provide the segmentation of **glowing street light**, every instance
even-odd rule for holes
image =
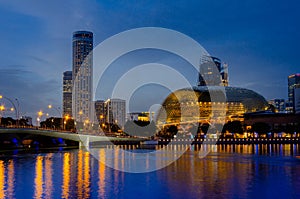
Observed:
[[[50,104],[48,106],[49,109],[54,109],[58,112],[59,116],[60,118],[61,116],[61,129],[63,129],[64,120],[63,122],[64,117],[63,119],[59,106],[58,108],[57,108],[53,106]]]
[[[41,110],[38,112],[38,116],[41,117],[43,116],[43,112]]]
[[[13,110],[11,111],[15,111],[16,117],[16,124],[18,127],[19,121],[20,107],[20,106],[19,102],[17,98],[15,98],[16,102],[17,102],[18,108],[16,108],[15,104],[12,99],[9,98],[2,95],[0,95],[0,99],[5,99],[9,101],[12,105],[13,106]]]
[[[64,120],[64,129],[66,129],[66,126],[67,122],[70,118],[70,116],[69,115],[65,115]]]

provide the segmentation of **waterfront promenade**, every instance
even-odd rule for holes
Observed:
[[[101,135],[91,135],[79,134],[66,131],[61,131],[45,129],[35,128],[0,128],[0,137],[2,141],[2,144],[7,144],[7,146],[28,146],[37,143],[41,144],[46,143],[53,142],[53,139],[60,139],[64,140],[62,143],[67,146],[68,145],[74,145],[79,147],[90,146],[99,146],[104,144],[127,145],[139,145],[148,138],[120,137],[112,137]],[[158,145],[178,144],[191,145],[198,145],[207,144],[211,145],[218,144],[235,144],[240,145],[247,144],[300,144],[300,137],[276,137],[274,138],[214,138],[192,139],[179,138],[169,139],[158,139]],[[48,139],[44,139],[46,136]],[[71,143],[67,141],[71,141]]]

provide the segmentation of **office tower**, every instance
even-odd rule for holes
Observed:
[[[227,63],[223,63],[221,67],[220,73],[221,75],[223,86],[229,86],[228,70],[228,65]]]
[[[99,125],[103,125],[106,121],[106,112],[105,101],[103,100],[98,100],[96,101],[95,102],[95,112],[97,120],[95,120],[99,122]]]
[[[286,111],[286,103],[284,99],[271,99],[273,100],[269,100],[268,103],[272,105],[276,108],[276,112],[283,113]]]
[[[67,116],[72,116],[72,71],[65,71],[63,74],[63,117],[69,115]]]
[[[119,99],[108,99],[105,103],[107,115],[106,116],[106,121],[111,124],[116,124],[119,126],[122,130],[125,124],[126,116],[126,104],[125,100]]]
[[[200,69],[199,77],[198,82],[198,86],[228,86],[228,64],[224,63],[223,65],[220,59],[215,57],[205,55],[201,57],[199,69]]]
[[[299,86],[300,86],[300,74],[293,74],[288,77],[288,102],[291,106],[291,112],[294,113],[295,111],[295,88]]]
[[[296,114],[300,114],[300,85],[297,85],[294,89],[294,102],[295,112]]]
[[[93,57],[92,53],[93,47],[93,33],[86,31],[77,31],[73,33],[73,66],[72,70],[73,78],[73,84],[72,107],[72,114],[76,121],[84,122],[91,122],[94,118],[93,112],[94,108],[92,100],[92,80],[93,70],[92,72],[93,64]]]

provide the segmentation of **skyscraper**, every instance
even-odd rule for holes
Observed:
[[[126,118],[126,104],[125,100],[119,99],[108,99],[105,103],[106,111],[107,113],[106,118],[107,122],[113,124],[117,124],[121,129],[124,127]]]
[[[300,114],[300,85],[297,85],[294,90],[294,103],[295,111],[293,111],[297,114]]]
[[[228,86],[228,64],[222,64],[221,60],[220,59],[216,57],[208,56],[205,55],[201,57],[199,69],[200,69],[199,77],[198,82],[198,86]]]
[[[292,111],[290,112],[295,112],[295,88],[300,86],[300,74],[293,74],[288,77],[288,101],[291,106]]]
[[[93,112],[94,108],[92,101],[92,80],[93,70],[92,72],[93,64],[93,57],[92,53],[93,47],[93,33],[88,31],[77,31],[73,33],[73,81],[72,110],[73,116],[76,121],[84,122],[82,121],[89,122],[94,118]]]
[[[72,116],[72,71],[65,71],[63,74],[63,117],[67,115]]]
[[[271,99],[273,100],[269,100],[268,103],[272,105],[276,108],[276,111],[280,113],[284,113],[286,110],[286,103],[284,99]]]

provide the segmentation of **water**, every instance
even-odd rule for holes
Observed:
[[[179,159],[167,167],[153,172],[139,174],[123,172],[110,168],[101,163],[88,152],[83,150],[48,151],[36,153],[23,153],[16,151],[12,154],[2,153],[0,157],[0,198],[144,198],[241,198],[300,198],[300,159],[294,157],[300,153],[300,145],[232,145],[206,146],[212,151],[206,156],[199,159],[199,151],[204,149],[196,146],[191,148]],[[167,154],[172,155],[174,151],[186,147],[182,145],[177,145],[160,149]],[[121,154],[116,156],[114,160],[118,166],[123,160]],[[98,156],[105,159],[105,149],[100,149]],[[133,153],[138,150],[130,148]]]

